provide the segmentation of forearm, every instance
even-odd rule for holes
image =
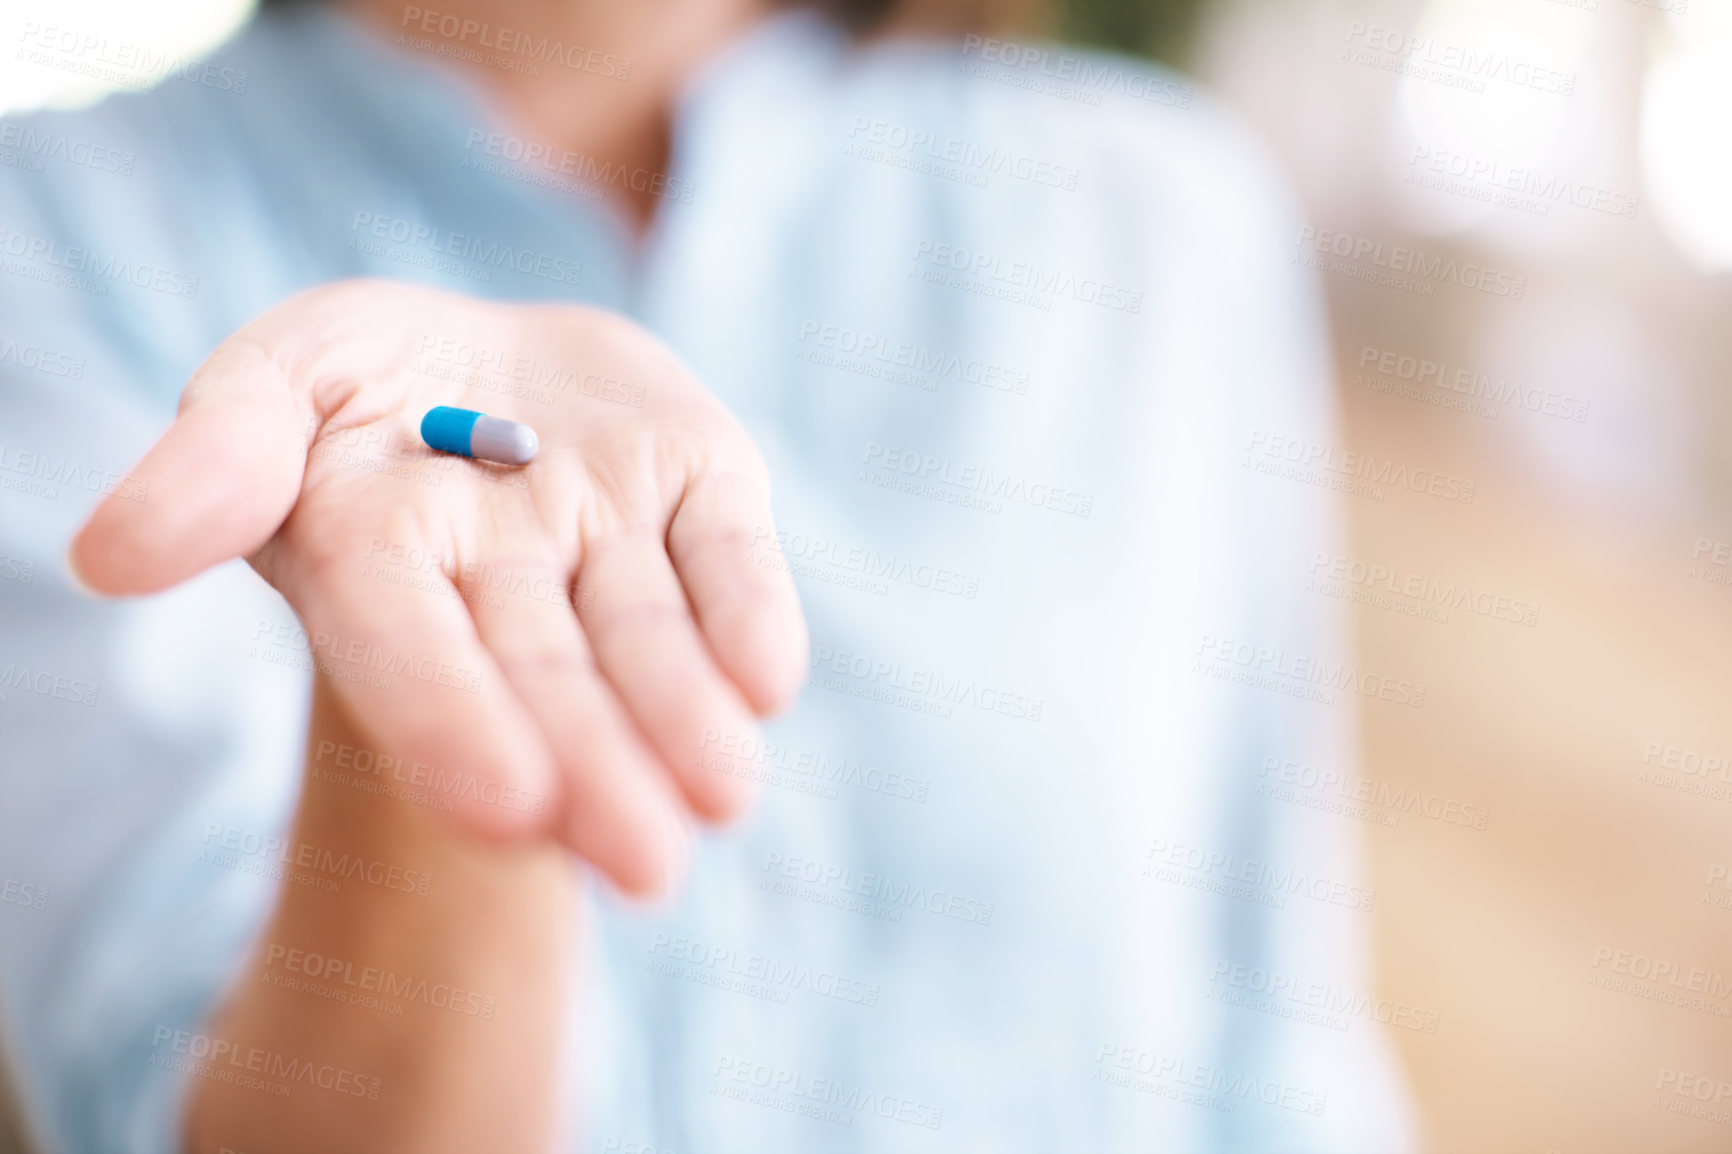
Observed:
[[[556,1113],[559,1046],[576,917],[570,857],[547,840],[510,846],[488,845],[432,809],[308,774],[286,865],[317,863],[285,879],[276,910],[237,985],[205,1031],[230,1047],[211,1066],[237,1079],[195,1078],[188,1120],[188,1149],[195,1154],[330,1151],[543,1153],[551,1140]],[[316,692],[310,752],[326,743],[366,747],[322,680]]]

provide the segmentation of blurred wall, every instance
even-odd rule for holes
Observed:
[[[1321,559],[1301,580],[1313,594],[1354,603],[1362,661],[1429,685],[1423,711],[1364,707],[1365,767],[1340,820],[1368,838],[1379,896],[1378,953],[1383,996],[1424,1010],[1437,1029],[1396,1028],[1434,1152],[1712,1151],[1732,1148],[1732,731],[1732,489],[1727,451],[1732,187],[1728,187],[1730,5],[1689,0],[1382,0],[1376,3],[1244,0],[1211,8],[1196,49],[1195,66],[1277,149],[1304,196],[1316,232],[1294,238],[1293,259],[1316,267],[1331,299],[1345,427],[1334,472],[1366,483],[1345,498],[1355,526],[1351,557]]]

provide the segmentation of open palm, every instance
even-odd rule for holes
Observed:
[[[773,547],[767,473],[754,446],[725,410],[665,348],[623,319],[581,306],[499,305],[391,282],[350,281],[304,293],[248,325],[221,345],[186,387],[177,421],[134,471],[147,500],[107,499],[74,541],[72,563],[89,586],[113,594],[157,592],[232,557],[244,556],[298,611],[319,670],[381,752],[432,767],[443,781],[481,783],[453,794],[460,819],[490,836],[555,836],[634,893],[663,889],[681,868],[688,812],[713,820],[735,815],[748,799],[748,781],[704,749],[787,703],[803,677],[808,646],[796,595],[784,570],[747,561],[755,543]],[[532,464],[515,469],[436,453],[419,442],[420,418],[437,404],[476,409],[532,425],[542,445]],[[543,798],[543,807],[501,803],[519,797]]]

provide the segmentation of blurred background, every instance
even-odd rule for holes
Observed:
[[[1725,1151],[1732,1148],[1732,643],[1732,397],[1732,292],[1732,0],[1074,0],[1020,10],[1020,35],[1059,37],[1151,56],[1195,73],[1278,153],[1304,202],[1315,233],[1294,238],[1294,258],[1318,268],[1331,304],[1344,424],[1339,450],[1472,483],[1471,502],[1395,483],[1345,500],[1354,526],[1349,556],[1322,560],[1306,589],[1355,604],[1361,667],[1399,668],[1432,688],[1424,710],[1366,711],[1361,796],[1338,819],[1367,839],[1378,896],[1376,961],[1382,996],[1435,1014],[1435,1033],[1395,1028],[1431,1150],[1445,1154]],[[133,3],[60,0],[0,5],[0,36],[10,46],[30,19],[93,29],[190,56],[225,37],[252,9],[246,0]],[[10,58],[0,70],[0,109],[86,102],[104,92],[101,82]],[[1484,812],[1484,829],[1447,816]]]

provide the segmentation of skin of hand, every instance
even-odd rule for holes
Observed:
[[[191,1078],[183,1129],[184,1154],[476,1154],[545,1154],[577,1119],[561,1106],[576,1069],[561,1058],[564,1031],[577,987],[587,907],[575,900],[583,870],[557,844],[544,839],[495,842],[470,836],[429,806],[351,788],[309,773],[289,841],[297,857],[307,849],[398,870],[396,885],[347,878],[335,887],[286,883],[250,957],[199,1032],[228,1046],[204,1065],[213,1072],[289,1084],[289,1093],[266,1092],[244,1077],[204,1076]],[[366,740],[340,705],[331,679],[317,678],[310,724],[312,741],[352,745]],[[288,1062],[319,1075],[298,1080],[283,1071]],[[576,1063],[605,1059],[605,1055],[579,1052]]]
[[[754,735],[756,719],[787,705],[806,674],[808,641],[795,590],[775,545],[766,466],[743,430],[670,351],[625,319],[581,306],[496,304],[389,281],[346,281],[305,292],[247,325],[217,348],[184,390],[177,420],[133,472],[148,500],[106,499],[73,541],[69,562],[87,587],[111,595],[159,592],[232,557],[243,557],[294,606],[320,671],[377,752],[437,770],[450,787],[458,821],[485,838],[553,838],[588,860],[628,894],[664,892],[682,872],[692,815],[715,822],[739,815],[752,790],[744,767],[719,754],[720,737]],[[441,404],[529,423],[542,444],[534,462],[518,469],[436,453],[419,440],[420,419]],[[513,365],[543,380],[513,396]]]

